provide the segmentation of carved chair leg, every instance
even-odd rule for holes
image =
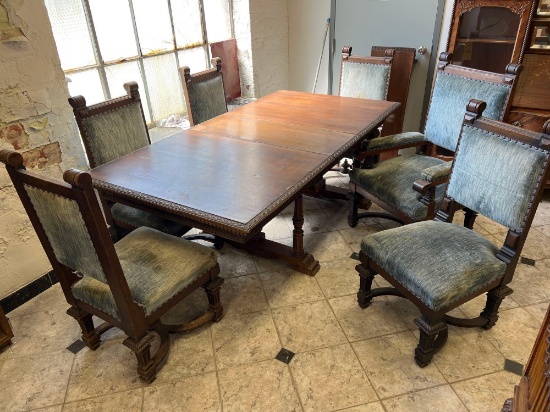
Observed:
[[[360,277],[360,286],[357,295],[358,303],[361,308],[365,308],[369,306],[372,299],[374,297],[372,293],[372,282],[376,274],[376,273],[372,268],[366,267],[362,264],[356,265],[356,269]]]
[[[358,222],[358,211],[359,205],[363,197],[359,193],[355,192],[349,191],[347,195],[348,199],[348,204],[349,208],[348,215],[348,225],[352,228],[357,226]]]
[[[124,345],[133,351],[136,356],[138,364],[137,371],[141,379],[143,379],[146,383],[150,383],[155,380],[157,372],[156,364],[151,356],[150,347],[154,337],[153,333],[148,332],[146,335],[141,338],[137,338],[127,337],[123,342]]]
[[[470,209],[466,208],[465,207],[464,227],[471,229],[473,229],[474,223],[478,213]]]
[[[220,288],[224,281],[224,279],[220,277],[216,277],[215,279],[205,284],[203,287],[207,295],[209,304],[208,307],[209,311],[213,312],[214,316],[213,316],[212,320],[216,322],[220,321],[223,316],[223,307],[220,300]]]
[[[441,349],[447,340],[448,330],[446,322],[441,319],[431,320],[423,316],[414,320],[415,324],[419,327],[420,335],[419,343],[416,349],[414,358],[417,364],[421,367],[427,366],[431,361],[434,354]]]
[[[92,315],[80,308],[72,306],[67,310],[67,314],[73,317],[78,323],[81,329],[82,333],[82,339],[86,346],[92,350],[96,350],[100,345],[100,335],[94,326],[93,321]]]
[[[511,294],[513,290],[507,286],[502,286],[491,290],[487,294],[487,299],[486,306],[479,316],[485,317],[488,322],[481,327],[486,330],[490,329],[494,326],[497,321],[499,317],[498,312],[500,305],[505,297]]]

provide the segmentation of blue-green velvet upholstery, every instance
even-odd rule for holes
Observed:
[[[448,189],[448,196],[454,199],[461,204],[505,226],[518,231],[522,231],[524,220],[548,158],[546,152],[510,139],[466,125],[463,130]]]
[[[377,64],[350,62],[343,61],[342,64],[342,70],[339,96],[361,98],[376,100],[386,100],[391,65],[387,64]]]
[[[199,82],[193,82],[187,83],[188,95],[194,124],[198,124],[217,116],[227,112],[227,108],[221,75]]]
[[[498,248],[488,240],[471,230],[454,224],[434,221],[423,221],[365,236],[361,245],[362,252],[367,255],[427,306],[436,311],[445,307],[459,299],[504,276],[506,264],[497,258]]]
[[[351,169],[349,176],[351,182],[355,183],[387,204],[401,211],[414,220],[424,220],[427,215],[427,207],[419,201],[421,195],[412,189],[413,183],[421,178],[421,170],[444,163],[442,160],[432,157],[413,154],[390,159],[380,163],[374,169]],[[440,207],[445,188],[444,184],[436,187],[436,207]]]
[[[93,157],[97,166],[104,164],[124,155],[148,145],[149,141],[147,133],[147,128],[142,115],[141,106],[141,102],[134,102],[134,103],[96,115],[82,119],[82,123],[87,135],[89,145],[93,154]]]
[[[84,275],[94,279],[98,283],[106,281],[103,271],[76,201],[27,185],[23,185],[37,214],[41,224],[47,236],[57,260],[64,265]]]
[[[452,162],[445,162],[440,164],[424,169],[421,174],[421,179],[430,182],[435,182],[442,179],[447,178],[450,174],[451,170]]]
[[[424,135],[418,132],[406,132],[398,134],[385,136],[363,141],[362,144],[362,149],[371,151],[385,149],[398,148],[398,147],[413,143],[424,142],[425,140]]]
[[[424,133],[427,140],[448,150],[455,151],[463,120],[466,106],[471,99],[477,99],[487,103],[487,107],[483,114],[484,117],[501,120],[504,114],[511,88],[511,85],[493,83],[455,75],[442,72],[438,72],[432,94]]]
[[[111,213],[116,222],[123,222],[134,227],[147,226],[168,234],[180,236],[191,228],[189,227],[178,223],[141,210],[122,204],[118,203],[111,206]]]
[[[165,234],[150,228],[143,227],[134,231],[114,245],[127,282],[134,301],[143,306],[146,315],[150,314],[176,294],[181,291],[200,276],[215,266],[217,262],[217,252],[205,246]],[[86,276],[72,287],[74,297],[120,320],[118,310],[108,285]]]

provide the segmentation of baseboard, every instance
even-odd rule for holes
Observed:
[[[6,314],[27,302],[57,283],[58,283],[58,277],[51,271],[31,282],[22,288],[5,297],[0,300],[0,305]]]

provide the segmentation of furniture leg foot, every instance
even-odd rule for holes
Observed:
[[[362,264],[360,264],[355,266],[360,278],[360,286],[357,295],[358,303],[361,308],[365,308],[369,306],[371,301],[374,296],[372,294],[372,282],[376,274],[376,272],[371,268],[367,267]]]
[[[421,367],[427,366],[431,361],[434,354],[441,349],[447,340],[448,332],[447,324],[442,319],[434,320],[429,320],[427,317],[423,316],[414,320],[415,324],[419,327],[420,335],[419,343],[416,349],[414,358],[416,363]]]
[[[496,323],[499,317],[498,312],[500,305],[505,297],[511,294],[513,290],[507,286],[503,286],[490,290],[487,294],[487,300],[486,305],[480,316],[487,319],[487,323],[481,327],[486,330],[490,330]]]
[[[220,277],[216,277],[215,279],[208,282],[203,287],[207,295],[209,304],[207,309],[214,314],[212,320],[216,322],[220,321],[223,316],[223,307],[221,303],[220,296],[220,288],[224,281],[224,279]]]
[[[92,315],[82,309],[75,306],[71,306],[67,311],[67,314],[73,317],[78,323],[81,329],[82,334],[81,337],[86,346],[92,350],[96,350],[100,345],[100,335],[94,326],[93,321]]]
[[[137,371],[141,379],[147,383],[151,383],[155,380],[157,372],[156,363],[151,356],[150,347],[155,335],[149,332],[139,340],[128,336],[123,342],[124,345],[133,351],[137,359],[138,364]]]

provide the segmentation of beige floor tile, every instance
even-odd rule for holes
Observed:
[[[520,377],[507,371],[500,372],[452,384],[452,386],[460,398],[468,408],[470,412],[500,411],[505,400],[513,396],[513,386],[519,383]]]
[[[33,410],[33,412],[61,412],[63,409],[63,404],[60,405],[52,406],[44,408],[36,409]]]
[[[508,230],[506,227],[484,216],[480,215],[479,214],[476,218],[475,222],[489,233],[494,234],[494,233],[505,232]]]
[[[505,359],[485,337],[485,331],[478,328],[462,328],[449,326],[449,337],[447,342],[443,349],[435,355],[433,361],[438,368],[443,374],[448,382],[454,382],[471,378],[502,370]]]
[[[328,220],[327,214],[324,209],[317,209],[317,210],[304,211],[304,223],[302,228],[305,235],[316,233],[320,233],[327,232],[333,230],[333,223],[329,218]],[[289,214],[285,216],[286,223],[290,229],[294,228],[291,214]],[[291,234],[292,237],[292,231]]]
[[[540,231],[536,227],[530,228],[530,230],[523,248],[521,254],[523,256],[531,259],[535,259],[550,258],[550,247],[548,247],[549,238]]]
[[[218,376],[220,384],[224,412],[241,411],[245,412],[252,411],[289,412],[302,410],[296,391],[293,385],[291,376],[287,365],[277,360],[268,360],[263,362],[226,369],[219,372]]]
[[[320,262],[327,262],[348,257],[353,251],[338,232],[333,231],[333,232],[314,234],[304,236],[304,246],[306,251],[310,253]]]
[[[80,338],[81,333],[77,321],[66,313],[68,306],[65,302],[64,309],[56,307],[52,309],[44,307],[40,310],[31,312],[20,316],[10,317],[10,321],[14,327],[14,337],[12,340],[13,344],[8,347],[0,357],[22,357],[60,351],[64,349],[76,340]]]
[[[385,411],[381,403],[382,402],[373,402],[371,403],[370,403],[353,407],[340,410],[342,412],[385,412]]]
[[[219,253],[218,261],[220,265],[220,276],[227,279],[232,277],[256,273],[256,267],[253,255],[250,254],[243,250],[237,249],[229,245],[225,244],[223,248],[217,252]]]
[[[315,277],[324,294],[328,298],[333,298],[352,294],[356,294],[359,287],[359,276],[354,267],[360,262],[350,258],[345,258],[323,263],[320,270]]]
[[[322,301],[310,302],[297,305],[274,309],[272,313],[275,324],[278,330],[283,347],[296,353],[343,343],[348,342],[330,307],[326,300],[320,300]]]
[[[517,265],[513,279],[510,285],[514,292],[511,297],[522,306],[530,305],[550,300],[550,260],[537,260],[535,266],[531,266],[521,263]]]
[[[323,294],[315,278],[302,273],[291,270],[286,273],[272,272],[264,272],[259,274],[269,305],[273,308],[306,302],[319,300],[324,298]]]
[[[273,219],[269,223],[265,225],[262,231],[265,233],[267,239],[275,240],[279,239],[292,237],[292,232],[293,226],[291,225],[289,226],[287,222],[288,218],[293,216],[291,214],[285,213],[286,214],[281,214]]]
[[[68,386],[66,402],[71,402],[122,391],[138,388],[145,384],[140,380],[137,370],[137,361],[133,352],[122,344],[122,340],[111,340],[101,344],[99,348],[94,351],[84,348],[76,355]]]
[[[316,198],[310,196],[304,195],[302,199],[303,199],[303,210],[306,211],[320,209],[320,206]],[[293,214],[294,210],[294,202],[291,202],[282,212],[282,213],[287,214]]]
[[[487,299],[487,295],[485,293],[459,306],[460,311],[468,318],[474,318],[480,315],[485,307]],[[512,295],[506,297],[502,302],[499,309],[499,313],[514,308],[519,307],[519,304],[514,300],[515,294],[515,290]]]
[[[447,383],[444,377],[433,364],[421,369],[415,362],[413,357],[415,348],[418,342],[410,331],[353,343],[352,345],[368,377],[379,397],[383,399]]]
[[[221,293],[221,302],[224,308],[224,313],[227,315],[233,313],[248,313],[255,312],[267,309],[268,305],[261,283],[257,274],[253,274],[227,279],[222,286]]]
[[[485,331],[484,335],[501,353],[506,358],[523,364],[527,361],[539,330],[539,322],[535,319],[523,308],[516,308],[505,311],[501,314],[496,324],[490,330]]]
[[[141,412],[143,399],[143,391],[140,387],[140,389],[117,393],[98,397],[83,401],[81,401],[65,404],[63,410],[65,412],[85,412],[108,411]]]
[[[467,412],[468,410],[461,401],[449,385],[429,389],[400,396],[392,399],[386,400],[382,402],[387,412]]]
[[[421,316],[420,310],[411,302],[407,299],[395,296],[387,296],[388,300],[399,316],[405,323],[410,331],[414,331],[418,329],[418,326],[413,321]],[[377,276],[378,283],[385,283],[384,287],[391,286],[384,279],[379,276]]]
[[[339,232],[346,242],[350,248],[354,251],[358,253],[361,249],[361,243],[364,237],[371,234],[379,232],[385,230],[384,226],[380,224],[375,224],[371,225],[359,225],[354,228],[343,229],[339,230]]]
[[[0,389],[1,409],[7,411],[25,411],[63,403],[74,357],[68,350],[50,353],[46,356],[38,355],[22,358],[7,359],[1,366],[0,372],[1,380]]]
[[[385,297],[379,297],[374,299],[369,307],[362,309],[357,303],[357,297],[352,295],[342,297],[328,300],[344,332],[350,341],[356,341],[389,334],[407,330],[407,326],[402,320]]]
[[[221,405],[218,388],[216,374],[210,373],[186,378],[172,383],[158,385],[154,385],[144,388],[143,412],[180,412],[221,411]]]
[[[70,305],[66,301],[63,292],[59,283],[54,285],[24,304],[10,312],[8,316],[13,317],[44,310],[46,308],[50,311],[66,311]]]
[[[341,211],[338,213],[342,213],[347,216],[347,212],[348,204],[347,200],[341,199],[318,198],[316,198],[317,203],[319,204],[320,208],[325,209],[328,213],[328,209],[336,209]]]
[[[548,312],[549,308],[549,302],[545,302],[530,306],[525,306],[524,308],[537,322],[538,320],[539,329],[543,321],[547,312]]]
[[[193,292],[181,302],[177,304],[161,318],[162,323],[167,324],[179,324],[188,322],[202,315],[207,310],[208,304],[207,295],[203,289],[199,288]],[[224,284],[221,285],[221,292],[223,295]]]
[[[358,405],[378,400],[374,391],[349,344],[345,344],[296,355],[289,365],[303,406],[305,411],[330,411]]]
[[[184,377],[215,371],[215,365],[210,326],[208,325],[188,333],[171,335],[171,345],[169,354],[166,362],[158,374],[156,383],[161,383],[178,380]]]
[[[548,225],[550,222],[550,204],[547,202],[541,202],[539,205],[532,223],[533,226],[537,226]]]
[[[536,226],[536,227],[538,230],[539,231],[547,237],[550,237],[550,224],[546,224],[544,225]],[[550,222],[550,219],[546,222],[546,223]]]
[[[351,229],[348,223],[348,205],[346,204],[339,208],[330,208],[324,209],[328,217],[331,221],[335,229],[342,230]],[[374,218],[364,218],[360,219],[356,228],[359,228],[363,226],[380,226],[378,219]]]
[[[266,311],[249,314],[238,315],[238,314],[225,316],[223,320],[217,323],[212,326],[212,334],[218,370],[220,369],[274,358],[281,348],[281,346],[271,314]]]

